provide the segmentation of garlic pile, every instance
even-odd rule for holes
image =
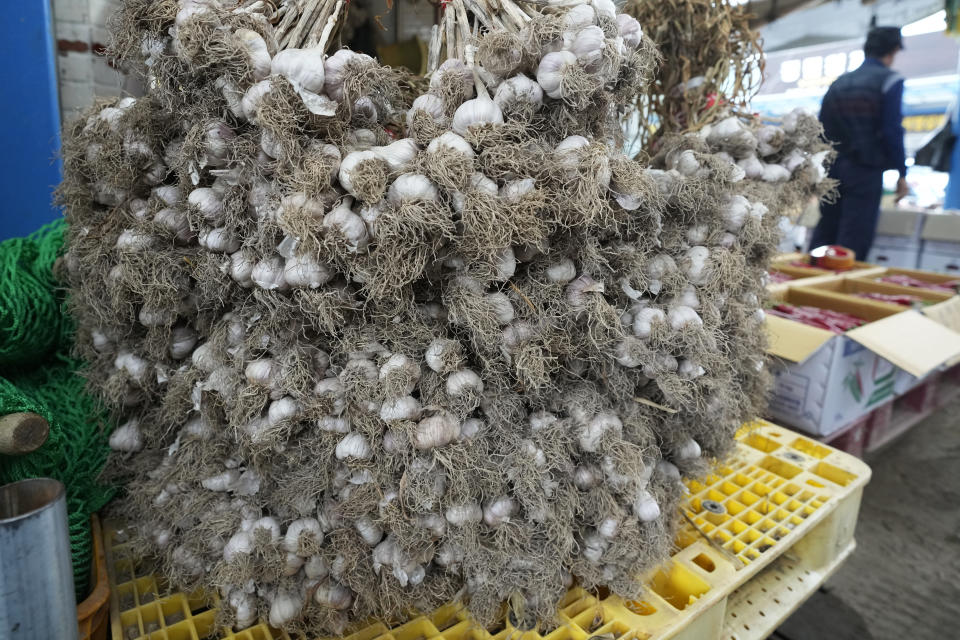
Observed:
[[[654,55],[636,23],[599,0],[530,12],[513,33],[483,35],[458,58],[454,46],[431,77],[429,92],[404,106],[395,73],[359,53],[277,48],[269,22],[210,0],[155,4],[128,0],[121,15],[140,27],[144,47],[126,53],[149,72],[151,94],[93,109],[67,132],[62,196],[71,225],[67,260],[79,348],[90,362],[90,383],[123,426],[114,433],[114,469],[129,480],[119,505],[176,588],[218,590],[224,619],[240,629],[260,617],[274,626],[338,633],[352,620],[400,617],[459,597],[483,624],[495,620],[508,600],[525,623],[550,618],[573,579],[633,598],[642,588],[641,575],[670,552],[685,475],[700,474],[731,446],[735,428],[760,410],[765,379],[761,303],[766,261],[775,246],[781,194],[816,194],[823,167],[816,140],[734,119],[670,143],[646,166],[615,149],[619,109],[642,90]],[[211,49],[198,48],[197,33],[212,33]],[[750,158],[788,172],[756,171]]]

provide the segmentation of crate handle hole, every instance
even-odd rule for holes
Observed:
[[[693,558],[693,562],[706,572],[713,572],[716,568],[714,561],[710,557],[703,553],[702,553]]]

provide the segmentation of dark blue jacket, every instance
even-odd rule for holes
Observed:
[[[861,166],[876,169],[898,169],[903,176],[906,172],[902,120],[902,101],[904,78],[875,59],[868,57],[859,68],[840,76],[830,87],[822,101],[820,116],[826,138],[835,143],[839,156]]]

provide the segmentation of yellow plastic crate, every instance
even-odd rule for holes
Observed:
[[[801,586],[816,588],[850,553],[863,489],[871,472],[862,461],[786,429],[762,421],[745,426],[738,435],[738,447],[732,456],[703,480],[687,482],[690,494],[683,508],[687,524],[680,530],[674,557],[648,578],[648,589],[641,600],[629,601],[603,591],[589,592],[575,586],[561,603],[561,625],[546,633],[514,629],[508,621],[488,630],[477,625],[460,606],[450,604],[394,628],[380,622],[362,626],[346,640],[586,640],[598,635],[626,640],[699,640],[765,637],[757,634],[764,624],[750,626],[751,614],[775,623],[795,608],[812,590],[790,588],[796,597],[766,598],[767,591],[752,592],[750,579],[781,581],[780,573],[798,574]],[[104,536],[111,587],[111,626],[114,640],[200,640],[206,638],[229,640],[291,640],[290,636],[263,623],[239,632],[214,627],[216,599],[208,600],[201,594],[172,593],[153,573],[150,560],[138,557],[137,550],[119,538],[117,527],[109,522]],[[745,610],[766,603],[780,617]]]

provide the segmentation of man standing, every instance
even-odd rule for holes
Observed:
[[[897,197],[901,198],[907,193],[906,172],[902,122],[902,101],[904,78],[890,69],[896,53],[903,49],[900,29],[896,27],[875,27],[870,30],[864,46],[865,60],[860,67],[839,77],[830,87],[823,99],[819,118],[823,126],[826,139],[834,143],[838,156],[829,175],[839,181],[839,196],[835,203],[821,203],[821,217],[812,235],[810,248],[828,244],[838,244],[854,250],[858,259],[866,259],[875,235],[882,192],[882,174],[885,169],[899,169],[900,176],[897,186]]]

